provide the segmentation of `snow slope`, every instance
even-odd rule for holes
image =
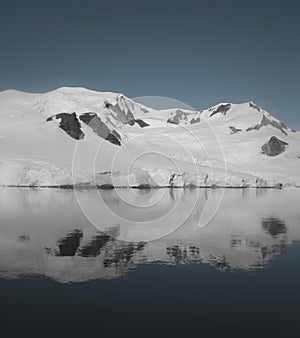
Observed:
[[[202,111],[192,111],[177,109],[155,110],[137,103],[121,94],[106,92],[97,92],[81,88],[60,88],[49,93],[39,94],[24,93],[12,90],[0,92],[0,185],[11,186],[62,186],[66,185],[95,186],[137,186],[154,187],[169,186],[178,187],[187,186],[264,187],[300,186],[299,164],[300,160],[300,133],[292,130],[253,103],[234,104],[224,103]]]

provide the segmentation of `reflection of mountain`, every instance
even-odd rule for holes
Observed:
[[[89,243],[87,243],[84,247],[80,249],[79,255],[83,257],[97,257],[100,253],[101,250],[105,248],[106,245],[112,237],[107,236],[109,235],[104,234],[100,234],[95,236],[94,236]]]
[[[275,237],[279,235],[279,234],[286,233],[287,231],[286,227],[284,222],[279,219],[272,217],[264,219],[263,218],[262,225],[263,229],[267,232],[272,236]]]
[[[297,203],[299,191],[268,191],[264,194],[257,196],[255,191],[244,191],[236,190],[226,192],[220,210],[209,225],[202,229],[198,229],[199,207],[194,209],[186,223],[168,236],[152,242],[128,242],[115,239],[125,230],[122,224],[107,225],[105,232],[100,232],[89,225],[72,197],[75,192],[48,191],[48,195],[44,192],[12,190],[0,190],[0,198],[4,203],[0,218],[0,276],[5,277],[16,277],[28,274],[41,274],[62,282],[78,282],[98,278],[117,278],[142,264],[150,264],[157,263],[170,265],[196,263],[206,263],[220,270],[251,270],[264,267],[276,255],[284,253],[290,243],[300,239],[299,214]],[[193,192],[188,190],[181,196],[174,190],[168,198],[176,203],[176,210],[186,210]],[[109,192],[105,195],[107,205],[113,208],[121,205],[114,193]],[[158,215],[165,206],[165,201],[161,201],[154,207]],[[207,200],[207,191],[202,190],[197,200]],[[5,201],[11,205],[5,209]],[[90,192],[81,192],[88,197]],[[34,207],[39,198],[38,208]],[[45,196],[45,203],[43,206],[43,196]],[[134,193],[127,190],[126,194]],[[221,193],[215,190],[214,194]],[[15,201],[14,207],[10,204]],[[7,199],[2,198],[7,194]],[[138,231],[136,226],[133,230]]]
[[[83,236],[82,231],[78,230],[75,230],[67,235],[59,241],[59,251],[57,252],[57,256],[62,256],[60,257],[69,256],[73,256],[75,255],[78,248],[79,247],[82,236]]]
[[[70,257],[75,256],[88,258],[89,257],[99,257],[103,253],[103,258],[101,262],[103,267],[120,266],[129,263],[133,260],[136,253],[143,251],[145,244],[141,242],[139,243],[127,243],[123,245],[112,236],[100,232],[93,236],[86,244],[81,247],[80,243],[84,233],[80,230],[76,229],[68,233],[58,241],[58,249],[45,248],[45,250],[48,254],[63,257]]]

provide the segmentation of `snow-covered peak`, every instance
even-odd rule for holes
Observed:
[[[14,183],[14,178],[19,182],[31,182],[34,174],[41,178],[33,181],[41,185],[52,180],[43,178],[52,172],[55,178],[61,166],[65,178],[72,165],[74,150],[77,145],[86,147],[79,160],[78,167],[82,173],[89,166],[88,153],[97,153],[101,142],[101,155],[97,160],[99,172],[112,172],[112,165],[116,157],[119,161],[113,171],[119,175],[117,179],[118,185],[190,185],[217,185],[254,186],[270,178],[276,182],[287,184],[300,185],[299,169],[300,147],[300,136],[266,111],[252,102],[237,104],[224,102],[202,111],[195,111],[177,108],[158,110],[140,104],[120,93],[98,92],[83,88],[62,87],[47,93],[34,94],[11,90],[0,92],[0,155],[0,176],[10,178],[10,184]],[[163,159],[155,160],[142,156],[130,184],[127,178],[129,163],[143,153],[147,154],[152,152],[161,154],[171,162],[179,162],[185,174],[181,174]],[[210,177],[207,172],[211,166],[219,169],[225,167],[225,162],[232,172],[230,178],[220,177],[219,172]],[[6,168],[17,168],[18,174],[14,176],[7,175]],[[112,177],[101,177],[100,181],[112,185]],[[46,174],[39,173],[40,167],[46,170]],[[202,174],[196,173],[200,166]],[[264,179],[257,182],[257,177]],[[91,178],[87,174],[86,181]],[[44,166],[45,161],[50,165]],[[70,176],[66,183],[71,181]],[[289,173],[286,177],[284,171]]]

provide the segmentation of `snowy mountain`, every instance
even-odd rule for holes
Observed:
[[[0,92],[0,185],[11,186],[83,186],[118,187],[129,186],[133,187],[190,186],[263,187],[300,186],[300,133],[294,131],[252,102],[240,104],[223,103],[202,111],[175,109],[156,110],[142,105],[131,100],[124,95],[106,92],[97,92],[81,88],[61,88],[45,94],[24,93],[12,90]]]

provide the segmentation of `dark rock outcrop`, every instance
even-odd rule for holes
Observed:
[[[234,134],[242,131],[242,129],[235,128],[234,126],[229,126],[230,131],[231,129],[231,134]]]
[[[140,184],[136,186],[132,186],[132,189],[151,189],[151,188],[150,184]]]
[[[103,190],[113,190],[114,188],[115,187],[111,184],[101,184],[103,185],[98,185],[97,188]]]
[[[135,122],[142,128],[150,126],[149,125],[149,124],[144,121],[140,119],[136,119]]]
[[[106,140],[113,144],[120,146],[121,146],[121,142],[119,140],[114,134],[112,131],[105,139]]]
[[[231,104],[222,104],[220,105],[214,110],[213,111],[210,115],[210,117],[214,116],[214,115],[219,113],[225,115],[226,115],[227,111],[231,108]]]
[[[288,128],[284,123],[275,121],[276,120],[271,120],[269,119],[264,115],[260,124],[258,124],[252,127],[247,128],[246,131],[260,130],[262,127],[270,125],[280,130],[283,134],[288,135],[286,130],[288,130]]]
[[[169,118],[167,121],[167,123],[178,125],[180,121],[178,117],[176,116],[173,118]]]
[[[113,131],[112,131],[102,122],[101,118],[99,118],[97,114],[89,112],[80,115],[80,120],[86,124],[100,137],[112,143],[120,146],[121,145],[120,141],[121,137],[120,136],[117,132]]]
[[[142,128],[147,127],[150,125],[144,121],[140,119],[134,119],[129,121],[128,120],[128,124],[132,126],[136,123]]]
[[[262,153],[269,156],[276,156],[284,152],[288,143],[285,142],[281,140],[274,136],[272,136],[268,142],[262,146]]]
[[[187,117],[191,114],[189,112],[185,112],[181,110],[177,109],[179,110],[176,110],[175,115],[171,116],[167,121],[167,123],[175,124],[179,124],[181,120],[183,120],[187,121]]]
[[[70,114],[68,113],[60,113],[48,118],[47,122],[51,121],[55,118],[61,120],[59,126],[62,130],[63,130],[70,136],[74,139],[79,140],[84,138],[84,134],[81,130],[81,125],[75,113]]]
[[[113,130],[112,129],[111,134],[112,134],[118,139],[121,141],[121,137],[119,133],[117,131]]]
[[[201,120],[200,117],[195,118],[197,119],[193,118],[190,120],[190,124],[193,124],[200,123]]]
[[[261,110],[255,103],[251,102],[249,102],[249,106],[254,109],[260,112],[261,112]]]
[[[116,114],[115,116],[116,120],[117,120],[122,123],[125,124],[130,121],[133,120],[134,120],[134,116],[129,107],[123,108],[121,106],[118,101],[114,104],[109,104],[108,109]]]

